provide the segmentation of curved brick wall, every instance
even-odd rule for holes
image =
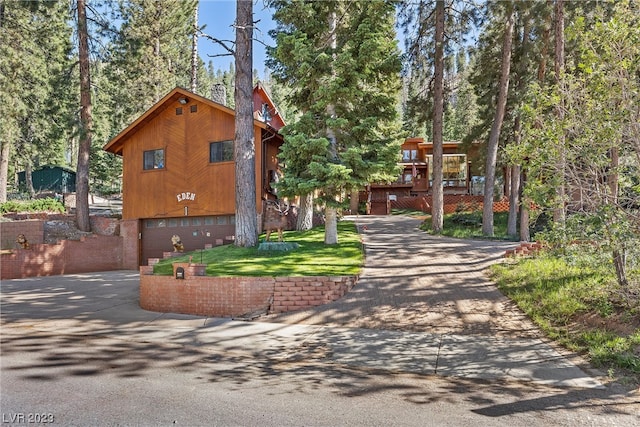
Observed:
[[[152,266],[142,266],[140,270],[140,306],[146,310],[216,317],[237,317],[261,313],[278,313],[299,310],[309,307],[321,305],[342,298],[355,284],[358,277],[350,276],[286,277],[219,277],[197,276],[192,274],[193,270],[186,268],[185,280],[176,279],[172,276],[151,275]]]

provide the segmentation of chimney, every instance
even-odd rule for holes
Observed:
[[[214,83],[211,89],[211,100],[222,105],[226,105],[226,87],[221,83]]]

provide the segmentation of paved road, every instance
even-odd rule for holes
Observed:
[[[113,272],[3,281],[1,297],[1,414],[3,424],[49,415],[59,425],[501,425],[524,426],[575,425],[638,425],[640,398],[585,371],[544,342],[526,322],[479,273],[502,249],[486,243],[434,240],[415,231],[415,220],[392,218],[367,218],[361,224],[367,249],[367,265],[361,281],[347,298],[324,308],[254,323],[141,311],[137,303],[138,272]],[[426,258],[409,265],[404,254],[417,254]],[[429,245],[443,245],[432,256],[422,251]],[[491,306],[490,317],[472,301]],[[447,290],[446,282],[452,282],[467,290]],[[391,256],[388,270],[382,267],[383,260]],[[459,319],[448,318],[441,313],[455,313]],[[427,314],[419,315],[420,307],[428,307]],[[496,322],[493,318],[502,316],[509,321]],[[421,240],[409,243],[415,233]]]

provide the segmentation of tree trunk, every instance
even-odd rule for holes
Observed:
[[[326,206],[325,211],[325,239],[324,243],[328,245],[336,244],[338,243],[337,224],[337,209],[332,206]]]
[[[192,43],[191,68],[190,85],[191,92],[196,93],[197,89],[197,84],[198,62],[199,58],[198,53],[198,32],[199,28],[198,21],[198,10],[199,6],[197,1],[195,5],[193,26]]]
[[[520,175],[520,165],[513,165],[511,168],[511,192],[509,198],[509,209],[507,227],[507,234],[511,236],[517,236],[518,209],[519,201]]]
[[[0,203],[3,203],[7,201],[8,175],[8,168],[11,144],[7,140],[2,140],[0,143]],[[5,2],[2,0],[0,3],[0,28],[4,27]]]
[[[528,201],[524,199],[523,194],[523,190],[525,186],[526,180],[526,173],[524,168],[522,168],[520,191],[520,241],[529,242],[531,239],[529,228],[529,223],[530,219],[529,214],[529,205]]]
[[[493,208],[493,199],[498,148],[501,129],[503,123],[506,107],[509,83],[512,39],[514,24],[514,12],[513,5],[508,5],[509,10],[503,39],[501,72],[500,76],[499,91],[496,108],[495,116],[489,137],[485,173],[482,234],[486,236],[494,236]]]
[[[619,250],[617,249],[613,251],[613,261],[616,271],[617,281],[622,290],[627,294],[629,293],[629,283],[626,274],[626,255],[624,250]]]
[[[517,231],[518,219],[522,220],[526,218],[527,222],[519,224],[521,228],[526,228],[528,234],[528,216],[524,217],[521,212],[519,219],[518,216],[518,211],[524,209],[520,205],[522,198],[524,179],[524,169],[521,164],[513,165],[512,172],[512,192],[510,198],[510,204],[507,228],[507,233],[513,236],[517,236]],[[525,87],[525,76],[529,61],[524,61],[520,60],[517,75],[517,82],[515,88],[518,98],[521,98]],[[526,17],[523,24],[522,33],[521,50],[528,53],[530,42],[530,22]],[[517,114],[514,120],[514,144],[517,146],[521,144],[522,134],[522,124],[520,114]],[[519,235],[522,237],[522,230]]]
[[[1,141],[0,154],[0,203],[3,203],[7,201],[8,175],[8,168],[11,145],[8,141]]]
[[[80,135],[76,173],[76,222],[79,230],[86,232],[91,230],[89,215],[89,170],[92,129],[92,114],[91,85],[86,10],[85,0],[77,0],[78,26],[80,83]]]
[[[610,154],[611,158],[611,166],[610,173],[607,179],[610,187],[610,204],[617,205],[618,200],[619,178],[619,174],[618,170],[620,165],[619,152],[618,147],[612,147]],[[622,146],[622,144],[619,145]]]
[[[236,206],[235,245],[242,247],[252,247],[257,245],[258,240],[255,172],[255,147],[253,123],[252,70],[253,4],[253,0],[237,0],[235,63],[236,72],[235,85],[235,137],[234,146],[235,168],[235,196]]]
[[[30,159],[26,159],[25,166],[25,182],[27,191],[30,197],[30,198],[34,198],[36,194],[33,184],[32,172],[33,170],[32,165]]]
[[[351,191],[350,198],[350,210],[352,215],[356,215],[358,214],[359,202],[359,191],[355,189]]]
[[[557,119],[560,124],[564,121],[564,27],[564,0],[556,0],[554,11],[555,21],[554,33],[555,39],[555,52],[554,67],[556,84],[559,91],[560,98],[555,110]],[[564,129],[563,127],[558,137],[558,148],[559,156],[557,166],[559,179],[556,189],[557,202],[558,204],[553,213],[554,222],[560,224],[564,224],[566,215],[565,208],[565,170],[566,156],[564,147],[565,141]]]
[[[437,0],[435,9],[436,17],[435,37],[434,92],[433,129],[433,169],[432,202],[431,212],[432,216],[432,231],[435,233],[441,233],[443,228],[444,204],[443,197],[443,123],[444,101],[444,26],[445,4],[444,0]]]
[[[338,243],[337,222],[337,208],[328,204],[325,207],[325,244],[330,245]],[[329,17],[329,28],[330,46],[333,52],[334,59],[337,46],[337,35],[336,31],[337,21],[337,15],[334,10]],[[337,159],[337,141],[334,129],[328,127],[326,131],[327,138],[330,142],[329,155],[333,160]],[[336,117],[335,105],[329,103],[326,108],[327,114],[331,119]],[[329,189],[328,194],[334,193],[337,189]],[[332,70],[332,77],[335,78],[335,70]]]
[[[313,203],[314,199],[312,193],[308,193],[310,194],[300,196],[300,205],[299,207],[296,228],[297,231],[305,231],[310,230],[313,226],[313,212],[314,214]]]
[[[551,25],[551,15],[549,15],[549,21],[545,20],[545,24],[542,33],[542,46],[541,51],[539,56],[540,60],[538,66],[537,75],[537,79],[540,84],[543,84],[546,73],[546,68],[548,52],[550,39]],[[546,0],[550,3],[554,0]]]

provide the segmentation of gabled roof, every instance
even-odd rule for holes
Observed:
[[[265,121],[263,116],[262,118],[262,102],[266,103],[269,109],[270,119],[267,123],[278,132],[285,124],[284,119],[281,115],[266,89],[259,81],[254,88],[253,92],[254,108],[254,116],[259,120]],[[255,114],[255,113],[257,113],[257,118]]]
[[[235,117],[235,110],[198,95],[180,87],[176,87],[164,97],[151,107],[103,147],[104,150],[115,154],[122,155],[123,146],[127,139],[142,127],[156,117],[170,105],[173,104],[183,97],[200,102],[224,112]],[[266,123],[254,119],[254,125],[264,129],[273,129]]]

